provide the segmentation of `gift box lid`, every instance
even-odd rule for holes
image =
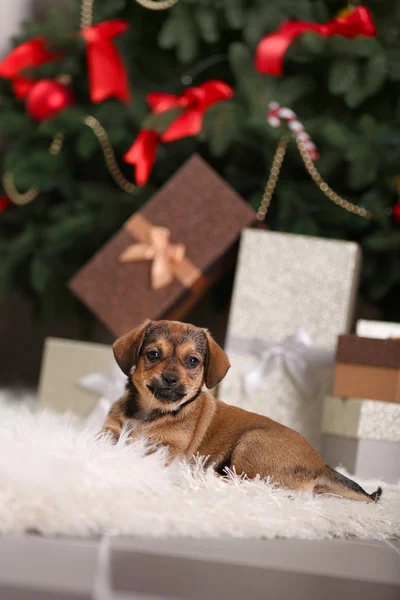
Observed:
[[[147,318],[161,318],[184,297],[190,286],[184,285],[175,276],[168,285],[155,290],[151,288],[150,277],[152,260],[139,260],[123,263],[119,260],[123,252],[129,247],[144,241],[132,234],[132,224],[140,222],[140,226],[168,228],[170,235],[170,244],[184,245],[185,257],[191,272],[196,274],[192,279],[194,286],[227,253],[237,240],[242,229],[253,224],[256,219],[254,210],[198,155],[193,155],[177,172],[113,237],[69,282],[69,287],[100,319],[114,334],[121,335]]]
[[[367,337],[363,337],[352,334],[339,336],[336,354],[336,363],[345,364],[349,364],[396,369],[400,369],[400,339],[376,339]]]

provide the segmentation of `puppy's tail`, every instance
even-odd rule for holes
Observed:
[[[360,485],[343,475],[328,466],[326,466],[323,472],[318,479],[314,489],[316,494],[329,493],[339,495],[348,498],[365,502],[377,502],[382,494],[382,488],[379,487],[375,492],[368,494]]]

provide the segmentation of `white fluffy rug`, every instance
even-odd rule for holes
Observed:
[[[145,442],[113,445],[106,439],[97,440],[95,434],[70,417],[38,412],[31,408],[0,401],[0,533],[18,533],[33,529],[44,534],[61,534],[83,536],[98,534],[114,535],[215,537],[228,536],[256,538],[294,537],[312,539],[323,539],[336,537],[381,539],[400,537],[400,486],[384,487],[382,502],[375,505],[359,503],[328,496],[315,498],[310,495],[295,495],[274,488],[272,484],[262,481],[242,481],[234,476],[227,482],[215,476],[211,470],[203,472],[200,461],[194,469],[181,462],[167,468],[163,466],[163,451],[145,457]],[[375,490],[378,482],[361,482],[369,492]]]

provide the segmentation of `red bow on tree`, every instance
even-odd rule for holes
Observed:
[[[89,81],[90,95],[92,102],[97,103],[113,96],[125,102],[129,100],[130,96],[127,73],[119,53],[112,40],[116,36],[124,32],[128,29],[128,22],[121,20],[110,20],[82,29],[81,34],[85,40],[87,45],[87,57],[89,76]]]
[[[16,47],[0,64],[0,77],[12,80],[15,96],[20,99],[25,97],[36,82],[19,75],[24,70],[33,67],[39,66],[43,64],[57,59],[62,56],[62,52],[54,52],[47,49],[45,40],[41,38],[35,38]]]
[[[135,141],[124,157],[124,161],[135,166],[135,177],[136,181],[139,186],[145,185],[149,177],[154,164],[159,143],[160,143],[160,136],[156,131],[148,129],[142,129],[139,133]]]
[[[113,42],[113,38],[127,30],[129,24],[122,20],[110,20],[82,29],[80,33],[87,45],[87,60],[88,64],[90,97],[92,102],[97,103],[113,96],[127,102],[130,98],[127,74],[119,53]],[[14,91],[18,98],[24,98],[36,82],[18,75],[21,71],[30,67],[37,66],[57,59],[63,56],[63,52],[52,52],[46,49],[46,41],[40,38],[35,38],[16,47],[0,65],[0,77],[12,79]]]
[[[315,32],[322,36],[327,37],[335,35],[340,35],[349,38],[353,38],[360,35],[371,37],[376,37],[376,30],[371,13],[367,7],[359,6],[351,11],[346,11],[340,16],[324,24],[318,24],[310,22],[288,21],[282,24],[277,31],[264,37],[258,45],[256,50],[255,61],[256,68],[260,73],[278,76],[283,74],[283,62],[285,53],[293,39],[306,32]]]
[[[231,98],[234,93],[231,87],[224,82],[217,80],[211,80],[199,86],[186,89],[181,96],[162,93],[151,93],[147,95],[147,100],[153,113],[161,113],[174,108],[181,108],[185,111],[175,119],[161,136],[162,141],[167,142],[175,141],[184,137],[197,135],[201,131],[204,114],[211,105]]]

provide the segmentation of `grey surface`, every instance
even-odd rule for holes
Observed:
[[[203,560],[182,558],[178,561],[173,557],[162,555],[152,555],[151,564],[145,554],[137,553],[132,556],[134,563],[129,570],[130,576],[121,581],[120,589],[143,593],[149,592],[160,597],[177,598],[195,600],[207,598],[238,600],[246,597],[257,599],[272,598],[285,600],[292,597],[316,600],[331,598],[357,596],[370,600],[398,600],[400,589],[394,585],[317,575],[292,571],[284,571],[268,567],[248,566],[226,563],[217,563],[204,559]]]
[[[206,540],[174,539],[166,540],[140,540],[117,538],[111,541],[111,565],[115,565],[115,556],[129,555],[130,552],[147,554],[156,552],[167,556],[214,561],[227,563],[265,567],[303,572],[312,572],[316,574],[349,577],[359,577],[368,581],[390,582],[400,585],[400,562],[393,549],[383,542],[375,541],[360,542],[340,540],[308,541],[302,540],[248,540],[226,539]]]
[[[98,543],[55,539],[47,539],[36,536],[10,537],[0,537],[0,600],[86,600],[92,598],[92,592],[97,571],[98,551]]]
[[[293,597],[297,600],[333,600],[359,597],[365,600],[394,600],[400,598],[400,542],[326,540],[322,541],[215,539],[211,540],[122,538],[82,540],[67,538],[45,538],[38,536],[0,537],[0,600],[120,600],[173,598],[230,600],[268,598],[282,600]]]
[[[184,598],[196,600],[203,598],[227,598],[233,600],[245,597],[252,598],[288,598],[295,594],[297,598],[306,598],[314,600],[342,597],[346,598],[357,594],[365,600],[399,599],[400,593],[400,556],[395,549],[383,542],[317,541],[283,540],[147,540],[117,539],[111,541],[111,570],[110,575],[112,587],[118,592],[149,593],[157,597]]]
[[[381,440],[359,439],[348,438],[329,434],[324,434],[322,441],[322,449],[321,453],[325,461],[334,468],[338,466],[344,466],[351,474],[364,479],[379,479],[388,483],[397,484],[400,480],[400,443]]]

